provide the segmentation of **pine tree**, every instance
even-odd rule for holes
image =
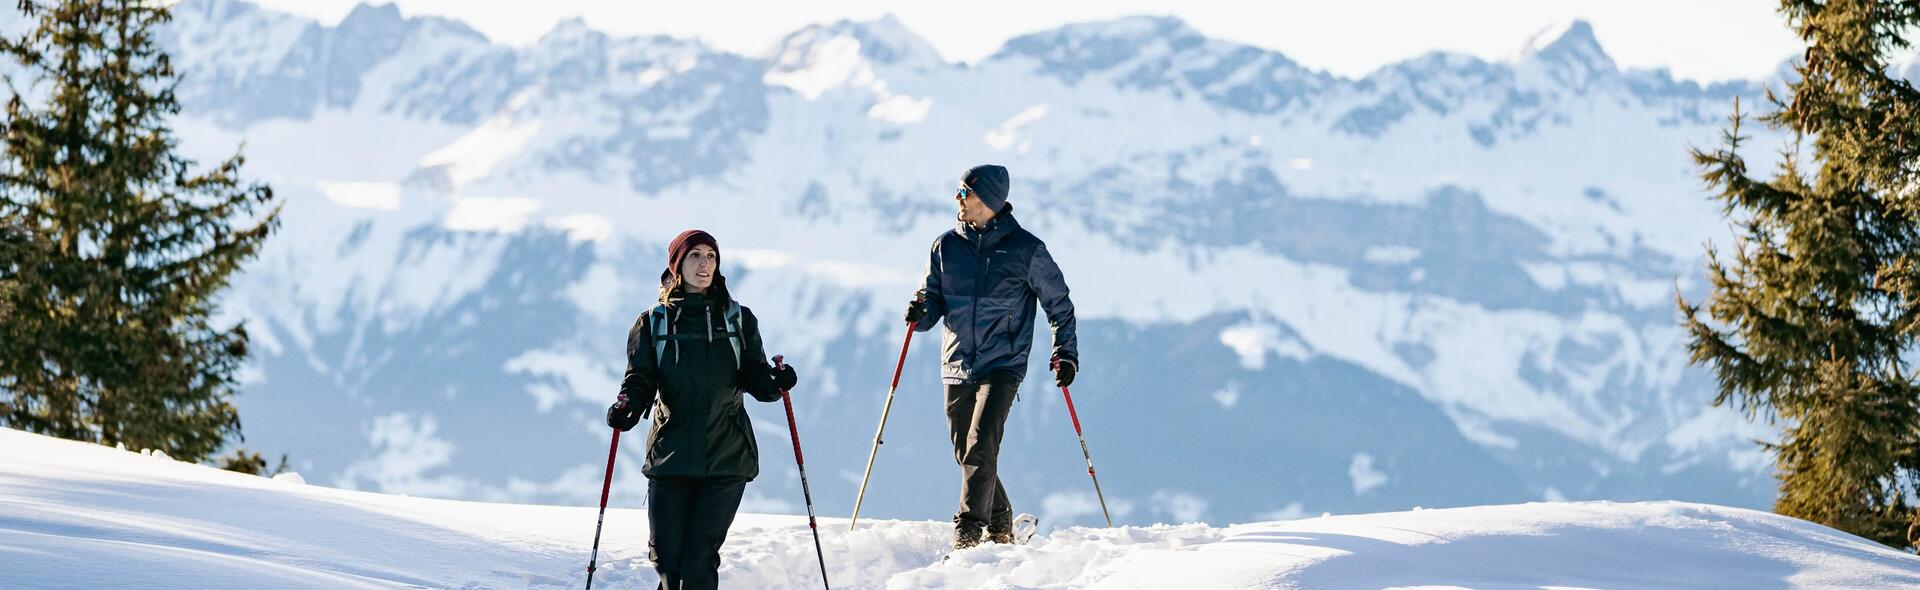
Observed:
[[[1907,361],[1920,334],[1920,146],[1920,95],[1910,83],[1888,75],[1887,58],[1910,46],[1907,38],[1920,24],[1920,0],[1784,0],[1781,11],[1808,45],[1785,99],[1768,93],[1773,110],[1760,120],[1794,136],[1772,181],[1754,179],[1742,155],[1739,103],[1718,150],[1692,152],[1737,230],[1729,264],[1710,245],[1706,269],[1713,288],[1704,305],[1713,323],[1700,319],[1700,307],[1677,297],[1690,337],[1691,361],[1711,367],[1718,377],[1717,405],[1730,404],[1781,427],[1779,441],[1763,445],[1775,455],[1780,488],[1775,511],[1848,531],[1893,546],[1912,546],[1909,531],[1920,523],[1920,462],[1920,396]],[[1810,170],[1798,151],[1811,143]]]
[[[0,40],[0,49],[22,72],[10,79],[0,168],[0,300],[0,399],[6,400],[0,424],[72,439],[162,450],[176,458],[199,462],[239,435],[240,422],[231,401],[236,387],[234,376],[248,349],[244,326],[214,326],[215,298],[241,263],[253,257],[279,221],[270,187],[241,180],[238,154],[205,171],[180,155],[167,120],[178,113],[173,64],[154,42],[155,28],[169,20],[168,4],[154,0],[20,0],[18,8],[34,26],[20,36]]]

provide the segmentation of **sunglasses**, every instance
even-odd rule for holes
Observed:
[[[956,197],[961,198],[971,197],[974,196],[975,191],[972,189],[965,186],[961,186],[957,188]]]

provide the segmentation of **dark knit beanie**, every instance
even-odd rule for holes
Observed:
[[[1010,184],[1007,168],[998,165],[986,164],[972,167],[962,176],[961,183],[974,191],[975,196],[991,211],[997,212],[1001,211],[1007,200]]]

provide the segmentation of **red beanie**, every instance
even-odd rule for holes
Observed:
[[[682,232],[671,241],[668,247],[668,266],[661,278],[663,285],[679,284],[678,277],[679,268],[686,257],[694,247],[703,244],[712,248],[715,254],[716,276],[719,259],[719,248],[716,239],[710,234],[702,230],[695,229]]]

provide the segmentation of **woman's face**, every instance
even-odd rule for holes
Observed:
[[[679,270],[683,286],[688,292],[702,293],[713,284],[714,277],[717,272],[718,254],[712,247],[702,244],[694,247],[683,260]]]

